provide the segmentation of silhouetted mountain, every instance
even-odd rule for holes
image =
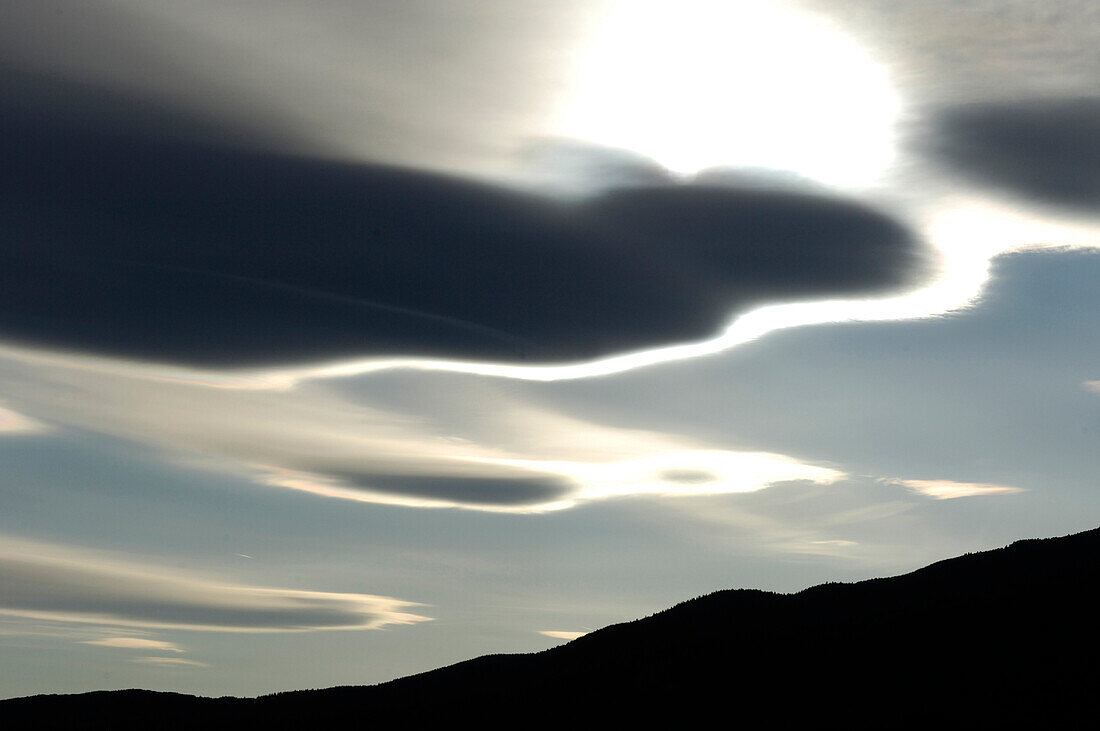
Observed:
[[[227,721],[281,727],[317,727],[331,723],[366,725],[396,720],[411,724],[467,719],[481,726],[543,725],[547,721],[652,725],[720,720],[733,724],[762,721],[771,725],[907,727],[916,722],[939,728],[1010,723],[1059,728],[1095,719],[1098,642],[1096,592],[1100,570],[1100,529],[1061,538],[1019,541],[1006,548],[948,559],[903,576],[845,584],[825,584],[788,595],[751,590],[721,591],[686,602],[647,618],[606,628],[559,647],[535,654],[487,656],[376,686],[290,692],[252,699],[212,699],[139,691],[102,692],[67,696],[38,696],[0,702],[0,719],[28,713],[35,727],[189,727]]]

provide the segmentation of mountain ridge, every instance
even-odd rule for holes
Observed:
[[[39,728],[49,718],[69,727],[112,718],[110,728],[166,728],[227,719],[283,725],[341,721],[365,712],[414,722],[468,717],[484,723],[513,723],[525,718],[652,722],[660,718],[684,720],[732,706],[749,719],[887,726],[921,720],[942,724],[1033,721],[1045,725],[1095,719],[1098,706],[1090,700],[1098,678],[1097,588],[1100,584],[1100,532],[1099,528],[1064,537],[1020,540],[1001,548],[949,558],[902,575],[850,583],[829,582],[786,595],[753,589],[724,589],[691,599],[644,618],[606,627],[573,641],[538,653],[488,655],[377,685],[291,691],[252,698],[209,698],[144,691],[109,691],[67,696],[36,696],[0,701],[0,714],[33,712]]]

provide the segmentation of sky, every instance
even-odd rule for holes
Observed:
[[[901,573],[953,555],[1097,527],[1100,399],[1100,7],[1082,0],[678,0],[383,2],[272,0],[36,0],[0,9],[0,697],[135,687],[222,696],[384,681],[488,653],[536,651],[714,590],[741,587],[780,591]]]

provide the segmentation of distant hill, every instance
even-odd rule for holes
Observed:
[[[379,685],[290,692],[250,699],[213,699],[144,691],[122,691],[0,700],[0,719],[28,718],[35,728],[144,728],[193,727],[225,721],[276,727],[370,726],[397,721],[407,723],[472,721],[477,727],[537,726],[556,720],[585,728],[595,723],[649,727],[703,722],[823,728],[843,726],[908,727],[915,723],[940,728],[1005,724],[1060,728],[1097,722],[1100,636],[1096,596],[1100,577],[1100,528],[1068,537],[1019,541],[1008,547],[945,560],[902,576],[845,584],[829,583],[788,595],[752,590],[718,591],[643,619],[606,628],[550,650],[533,654],[491,655]]]

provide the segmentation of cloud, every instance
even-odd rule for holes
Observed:
[[[74,360],[0,358],[0,384],[18,397],[19,407],[56,423],[149,445],[195,462],[265,484],[331,498],[420,508],[460,508],[497,512],[539,512],[566,508],[588,501],[643,495],[671,497],[753,491],[792,479],[829,483],[843,474],[834,468],[803,463],[789,455],[716,449],[701,441],[669,433],[601,424],[522,397],[502,381],[414,372],[360,381],[347,393],[319,382],[285,390],[217,389],[186,381],[149,378],[140,372],[109,371]]]
[[[1026,491],[1022,488],[980,483],[963,483],[944,480],[925,480],[896,479],[887,481],[888,483],[903,486],[923,495],[939,500],[978,496],[983,496],[1020,493]]]
[[[927,148],[945,165],[977,181],[1043,203],[1058,205],[1094,214],[1100,201],[1100,97],[1077,97],[1073,98],[1036,98],[948,107],[936,114]]]
[[[669,498],[753,492],[784,482],[804,481],[827,485],[845,477],[844,473],[828,467],[803,463],[781,454],[711,450],[687,450],[646,455],[636,459],[605,459],[593,461],[484,458],[468,460],[489,469],[509,468],[526,470],[541,477],[507,478],[474,478],[414,475],[384,478],[349,475],[332,472],[310,473],[268,467],[263,482],[326,497],[419,508],[460,508],[498,512],[541,512],[570,508],[589,501],[642,496]]]
[[[575,460],[485,460],[491,463],[544,470],[568,476],[580,486],[572,498],[577,501],[585,501],[644,495],[679,497],[754,492],[782,482],[804,481],[820,484],[830,484],[844,478],[844,472],[828,467],[803,463],[784,455],[762,452],[694,449],[653,454],[636,458],[592,462]]]
[[[145,657],[134,658],[133,662],[163,667],[210,667],[207,663],[184,658],[166,657],[151,656]]]
[[[378,4],[347,0],[329,0],[306,7],[294,0],[258,4],[197,1],[178,5],[130,0],[91,3],[80,0],[51,0],[39,3],[4,4],[0,11],[0,68],[27,70],[44,78],[95,87],[106,94],[94,107],[126,129],[136,126],[113,110],[127,109],[127,99],[142,98],[169,112],[152,115],[161,131],[181,132],[192,138],[223,140],[231,129],[234,142],[295,153],[370,159],[441,168],[483,169],[505,162],[518,141],[542,133],[558,87],[568,81],[574,27],[594,10],[578,0],[520,7],[506,0],[476,0],[460,3],[410,2]],[[77,99],[60,93],[61,106],[70,109]]]
[[[522,173],[518,182],[543,192],[575,198],[584,198],[610,190],[650,186],[661,187],[670,186],[676,178],[654,161],[637,152],[599,145],[569,138],[539,140],[528,145],[522,152]]]
[[[1086,389],[1100,394],[1100,380],[1095,380],[1093,381],[1087,381],[1083,384]]]
[[[31,619],[143,628],[163,628],[239,632],[294,632],[339,629],[377,629],[427,620],[406,610],[419,605],[390,597],[360,594],[307,591],[226,583],[161,567],[139,565],[67,547],[0,537],[0,584],[5,588],[0,598],[0,613]],[[91,643],[112,646],[149,647],[152,640],[117,638]]]
[[[362,474],[333,471],[323,472],[326,478],[354,489],[363,489],[365,494],[377,493],[431,501],[446,501],[472,506],[533,506],[555,502],[569,495],[576,488],[570,482],[554,475],[468,477],[460,475],[383,475],[367,473]]]
[[[154,650],[179,653],[185,652],[182,648],[171,642],[151,639],[142,637],[111,637],[102,639],[85,641],[82,644],[124,649],[137,649]]]
[[[525,472],[539,477],[504,478],[500,477],[468,478],[459,474],[468,466],[456,463],[454,476],[413,474],[384,478],[390,489],[378,488],[375,478],[344,475],[331,472],[305,472],[271,466],[257,465],[258,473],[254,479],[265,484],[299,491],[318,496],[359,502],[415,508],[459,508],[489,512],[514,513],[542,512],[572,507],[577,503],[577,486],[568,484],[560,476],[542,472]],[[533,493],[528,491],[532,485],[537,486]],[[430,485],[431,489],[425,490],[424,485]]]
[[[39,433],[47,431],[47,427],[39,422],[23,415],[0,406],[0,435],[25,434]]]
[[[789,170],[762,168],[764,167],[740,167],[720,166],[702,170],[693,177],[693,181],[697,184],[759,190],[782,190],[796,192],[824,194],[827,189],[820,183]]]
[[[586,635],[589,632],[581,631],[542,630],[538,633],[555,639],[569,640],[573,640]]]
[[[129,126],[77,107],[63,115],[25,90],[0,103],[0,220],[7,232],[0,271],[0,339],[43,347],[207,367],[252,366],[384,355],[424,356],[514,362],[580,360],[713,336],[737,313],[759,303],[884,290],[911,281],[918,273],[918,245],[908,230],[890,217],[850,200],[786,191],[670,184],[610,192],[582,202],[565,202],[459,178],[371,164],[355,164],[241,149],[231,129],[218,141],[216,125],[202,140],[162,129],[173,122],[144,124],[144,111]]]
[[[49,2],[4,7],[0,31],[0,86],[4,91],[6,112],[20,108],[25,119],[45,123],[64,122],[79,128],[117,129],[122,134],[152,135],[262,147],[300,145],[305,141],[285,116],[276,113],[259,87],[250,89],[231,83],[227,74],[210,73],[209,62],[224,54],[217,45],[163,24],[150,23],[150,14],[128,12],[117,3],[89,3],[70,0],[53,0]]]

